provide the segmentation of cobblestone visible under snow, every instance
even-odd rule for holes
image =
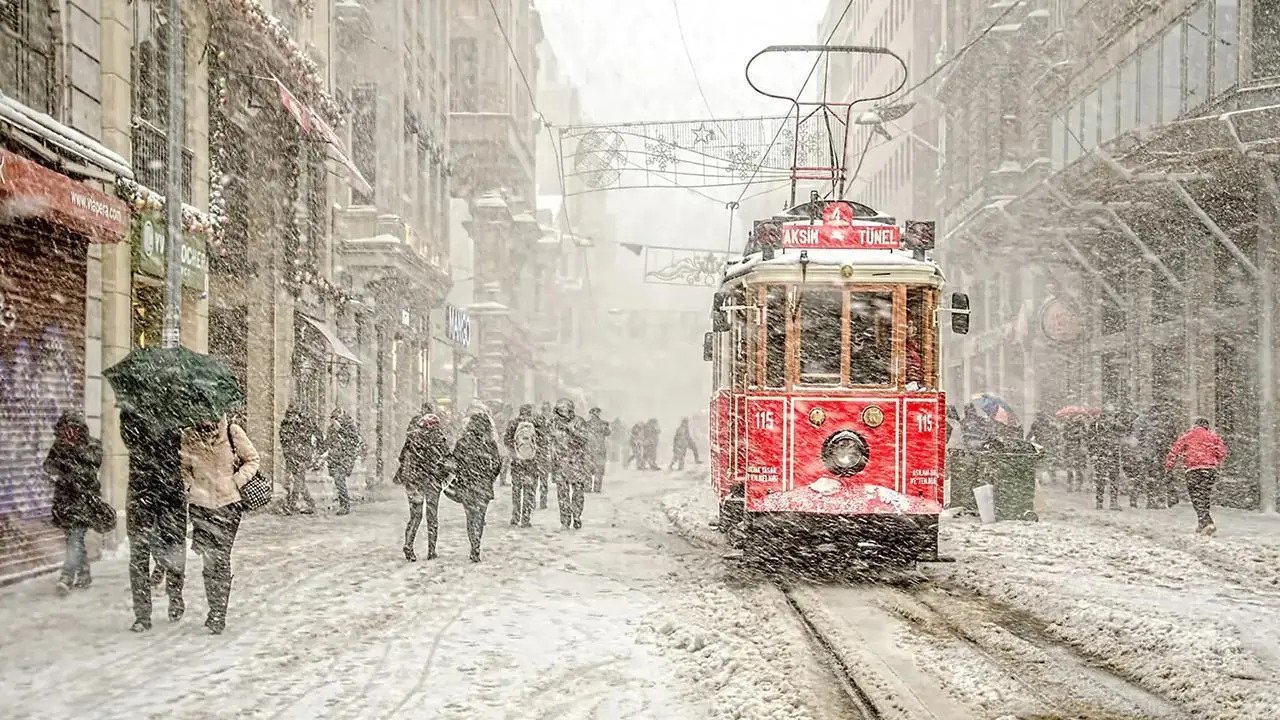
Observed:
[[[822,705],[832,695],[816,685],[823,672],[806,652],[803,637],[768,606],[749,607],[753,592],[725,587],[719,555],[673,536],[655,498],[687,484],[686,476],[615,471],[602,495],[588,495],[582,531],[561,532],[554,505],[536,513],[532,530],[509,527],[510,499],[505,487],[489,510],[484,563],[468,563],[461,507],[443,499],[439,560],[406,563],[399,553],[406,507],[401,499],[359,505],[348,517],[255,515],[244,522],[233,560],[236,572],[227,632],[211,638],[201,625],[205,609],[198,557],[188,557],[187,618],[168,624],[160,592],[152,632],[138,636],[127,631],[131,618],[123,553],[95,564],[93,588],[56,599],[49,576],[0,589],[0,702],[5,718],[87,717],[151,718],[262,717],[285,718],[744,718],[842,718]],[[425,558],[425,528],[417,544]]]

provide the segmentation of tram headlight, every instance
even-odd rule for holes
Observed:
[[[864,438],[854,431],[845,429],[834,433],[825,440],[822,448],[821,455],[824,465],[834,474],[844,477],[854,475],[865,468],[869,460],[869,448]]]

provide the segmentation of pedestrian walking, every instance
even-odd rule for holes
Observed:
[[[101,498],[101,484],[99,474],[103,456],[101,442],[90,435],[88,425],[80,414],[68,411],[63,413],[55,425],[55,439],[42,466],[53,486],[52,511],[52,524],[66,534],[66,548],[65,559],[56,588],[60,595],[66,595],[74,588],[88,588],[92,581],[85,543],[86,531],[95,526],[95,516],[105,502]]]
[[[673,470],[678,469],[682,471],[685,467],[685,457],[691,450],[696,464],[702,464],[690,430],[690,422],[688,417],[684,417],[673,435],[672,448],[672,459],[668,469]]]
[[[537,485],[547,444],[546,430],[534,414],[532,404],[525,404],[520,407],[518,415],[509,422],[504,433],[504,444],[509,453],[513,504],[511,524],[526,528],[531,526],[531,514],[536,502]]]
[[[120,422],[121,437],[129,452],[129,474],[126,507],[126,526],[129,543],[129,577],[135,621],[131,628],[135,632],[145,632],[152,628],[152,609],[150,564],[153,557],[164,575],[170,621],[178,622],[184,614],[185,544],[187,525],[186,494],[181,475],[181,430],[158,430],[128,408],[122,408]]]
[[[358,428],[353,418],[342,409],[336,407],[332,413],[329,427],[325,435],[325,451],[329,472],[335,487],[339,506],[337,515],[348,515],[351,510],[351,502],[347,481],[353,471],[355,462],[363,449],[363,442]]]
[[[635,423],[630,430],[629,443],[629,454],[627,458],[624,462],[624,468],[634,462],[636,470],[641,470],[645,469],[644,453],[644,443],[645,427],[644,423]]]
[[[1042,469],[1037,471],[1038,475],[1043,474],[1045,482],[1056,482],[1056,473],[1061,463],[1061,457],[1059,445],[1059,429],[1052,414],[1045,409],[1037,412],[1027,431],[1026,441],[1036,446],[1040,451],[1044,459],[1041,465]]]
[[[183,430],[181,442],[182,477],[187,494],[192,528],[192,549],[203,557],[202,575],[209,609],[205,624],[211,634],[221,634],[225,627],[232,579],[231,553],[245,508],[241,500],[240,489],[259,471],[260,465],[258,452],[241,426],[224,418]]]
[[[1115,409],[1108,405],[1093,423],[1087,441],[1087,449],[1093,470],[1095,490],[1095,507],[1100,510],[1104,508],[1104,497],[1109,496],[1109,506],[1111,510],[1120,510],[1118,498],[1120,475],[1120,445],[1121,427]]]
[[[572,400],[560,399],[554,410],[550,430],[552,440],[558,505],[561,524],[563,529],[580,529],[585,500],[584,495],[589,477],[588,433],[583,421],[576,416]]]
[[[548,505],[551,478],[555,472],[555,448],[550,436],[551,426],[553,415],[551,404],[544,401],[540,408],[539,417],[547,439],[541,458],[537,488],[539,509],[547,509]]]
[[[399,456],[399,466],[392,482],[405,487],[410,513],[406,527],[403,551],[406,560],[414,563],[417,559],[414,547],[418,530],[425,516],[428,533],[428,560],[436,558],[436,544],[438,533],[438,512],[439,498],[448,473],[447,459],[449,455],[449,447],[440,418],[431,412],[418,417],[418,424],[408,431]]]
[[[294,402],[287,410],[279,428],[280,443],[285,462],[288,485],[288,490],[284,509],[284,513],[297,512],[311,515],[315,510],[315,503],[306,484],[306,473],[315,461],[322,442],[320,431],[314,421]]]
[[[602,491],[603,480],[606,470],[609,441],[609,437],[612,431],[610,424],[601,417],[601,408],[595,407],[590,410],[586,426],[588,434],[589,488],[590,492],[598,493]]]
[[[1212,493],[1217,476],[1217,469],[1228,454],[1228,448],[1220,437],[1209,428],[1209,420],[1199,417],[1192,428],[1178,438],[1173,444],[1165,461],[1165,470],[1171,472],[1180,463],[1185,467],[1188,493],[1197,517],[1197,534],[1212,535],[1217,530],[1210,513]]]
[[[453,448],[452,457],[455,469],[454,490],[456,498],[463,506],[466,516],[466,525],[470,548],[470,558],[472,562],[481,562],[481,543],[488,504],[494,497],[494,485],[498,478],[501,468],[501,458],[497,444],[494,439],[492,422],[488,415],[476,414],[471,417],[465,430]]]
[[[499,403],[490,417],[495,432],[504,432],[514,414],[510,405],[506,403]],[[500,467],[498,481],[498,485],[507,486],[510,482],[510,459],[503,446],[499,441],[498,443]]]
[[[627,452],[629,444],[629,440],[627,427],[620,418],[615,418],[610,425],[610,460],[619,463],[624,463],[627,459]]]
[[[1068,491],[1075,492],[1083,491],[1089,459],[1087,448],[1087,442],[1091,425],[1086,415],[1066,417],[1062,420],[1061,436],[1061,449],[1063,462],[1067,470],[1066,482]]]
[[[656,471],[660,469],[657,463],[657,450],[660,439],[660,430],[657,418],[651,418],[645,425],[643,437],[643,454],[645,469]]]

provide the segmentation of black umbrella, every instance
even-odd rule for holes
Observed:
[[[121,405],[128,408],[154,427],[161,430],[188,427],[219,418],[230,410],[244,405],[244,395],[227,366],[221,360],[180,347],[170,348],[144,348],[132,351],[122,361],[104,371]]]

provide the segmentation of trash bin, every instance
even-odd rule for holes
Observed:
[[[949,486],[950,500],[948,507],[957,508],[964,508],[974,513],[978,510],[972,491],[974,487],[988,482],[983,478],[982,468],[977,451],[950,447],[947,452],[946,480]]]
[[[1036,470],[1041,458],[1040,453],[1034,452],[1009,453],[1005,452],[983,452],[983,459],[990,472],[994,491],[995,508],[997,520],[1021,520],[1038,521],[1038,516],[1035,510]]]

